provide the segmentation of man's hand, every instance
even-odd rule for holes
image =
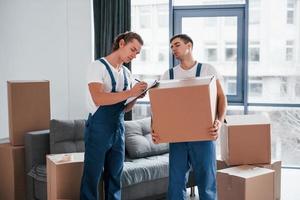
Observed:
[[[216,119],[214,122],[213,127],[212,126],[209,130],[209,134],[213,136],[214,140],[216,140],[218,138],[221,126],[222,126],[222,122],[220,120]]]
[[[145,97],[147,92],[142,93],[139,97],[138,95],[138,99],[144,98]]]
[[[141,82],[143,81],[136,83],[130,91],[130,96],[135,97],[139,96],[147,87],[147,83],[145,82]]]
[[[151,132],[153,142],[155,143],[153,144],[158,144],[160,140],[160,138],[158,134],[154,132],[153,128],[152,130],[152,134]]]

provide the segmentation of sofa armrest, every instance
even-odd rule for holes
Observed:
[[[43,130],[39,131],[35,131],[29,132],[25,134],[25,159],[26,173],[28,173],[32,168],[33,167],[42,164],[46,165],[46,155],[49,154],[50,150],[49,141],[49,130]]]

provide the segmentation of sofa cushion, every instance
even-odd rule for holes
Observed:
[[[168,144],[164,143],[165,144],[154,144],[152,140],[151,133],[150,135],[151,130],[150,125],[151,127],[151,118],[144,118],[144,119],[129,121],[125,121],[125,145],[127,153],[130,158],[139,158],[167,153],[169,149],[169,148]]]
[[[168,157],[169,153],[157,156],[154,156],[137,159],[134,159],[125,161],[122,176],[122,188],[136,184],[152,181],[163,178],[168,177],[168,172],[169,172],[168,168],[169,162]]]
[[[84,134],[85,120],[56,120],[54,119],[50,121],[50,153],[53,154],[63,153],[80,152],[84,152]]]
[[[122,176],[122,187],[125,187],[144,182],[154,181],[154,180],[168,177],[168,154],[163,154],[163,155],[147,157],[146,158],[134,159],[128,160],[124,162],[124,166]],[[33,167],[28,174],[30,176],[36,181],[45,183],[47,182],[46,165],[38,165]]]

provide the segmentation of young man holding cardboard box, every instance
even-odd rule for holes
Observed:
[[[169,166],[169,179],[168,198],[172,200],[179,200],[186,199],[186,190],[187,174],[191,165],[193,169],[197,186],[198,186],[199,198],[206,200],[214,200],[217,198],[216,191],[216,158],[215,145],[214,141],[196,141],[194,142],[184,142],[170,143]],[[175,58],[179,60],[180,64],[163,73],[162,79],[181,79],[212,75],[216,77],[217,95],[217,114],[213,126],[208,130],[215,140],[218,138],[219,131],[225,116],[227,101],[220,82],[220,77],[213,66],[206,64],[201,64],[194,59],[192,54],[193,42],[189,36],[184,34],[174,35],[170,40],[171,49]],[[159,143],[159,135],[153,130],[152,136],[155,143]]]

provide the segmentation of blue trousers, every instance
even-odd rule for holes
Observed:
[[[216,161],[215,142],[211,141],[201,141],[197,142],[170,143],[169,164],[169,177],[168,200],[186,200],[186,185],[188,178],[188,173],[191,167],[192,167],[195,177],[196,184],[198,189],[200,200],[217,200],[216,189]]]
[[[122,121],[120,121],[116,124],[111,124],[107,121],[104,123],[93,120],[90,116],[86,124],[85,133],[85,150],[84,169],[81,184],[80,200],[98,200],[99,197],[98,190],[99,181],[104,170],[103,176],[105,188],[105,200],[121,200],[121,177],[123,168],[125,148],[124,141],[124,125]]]

